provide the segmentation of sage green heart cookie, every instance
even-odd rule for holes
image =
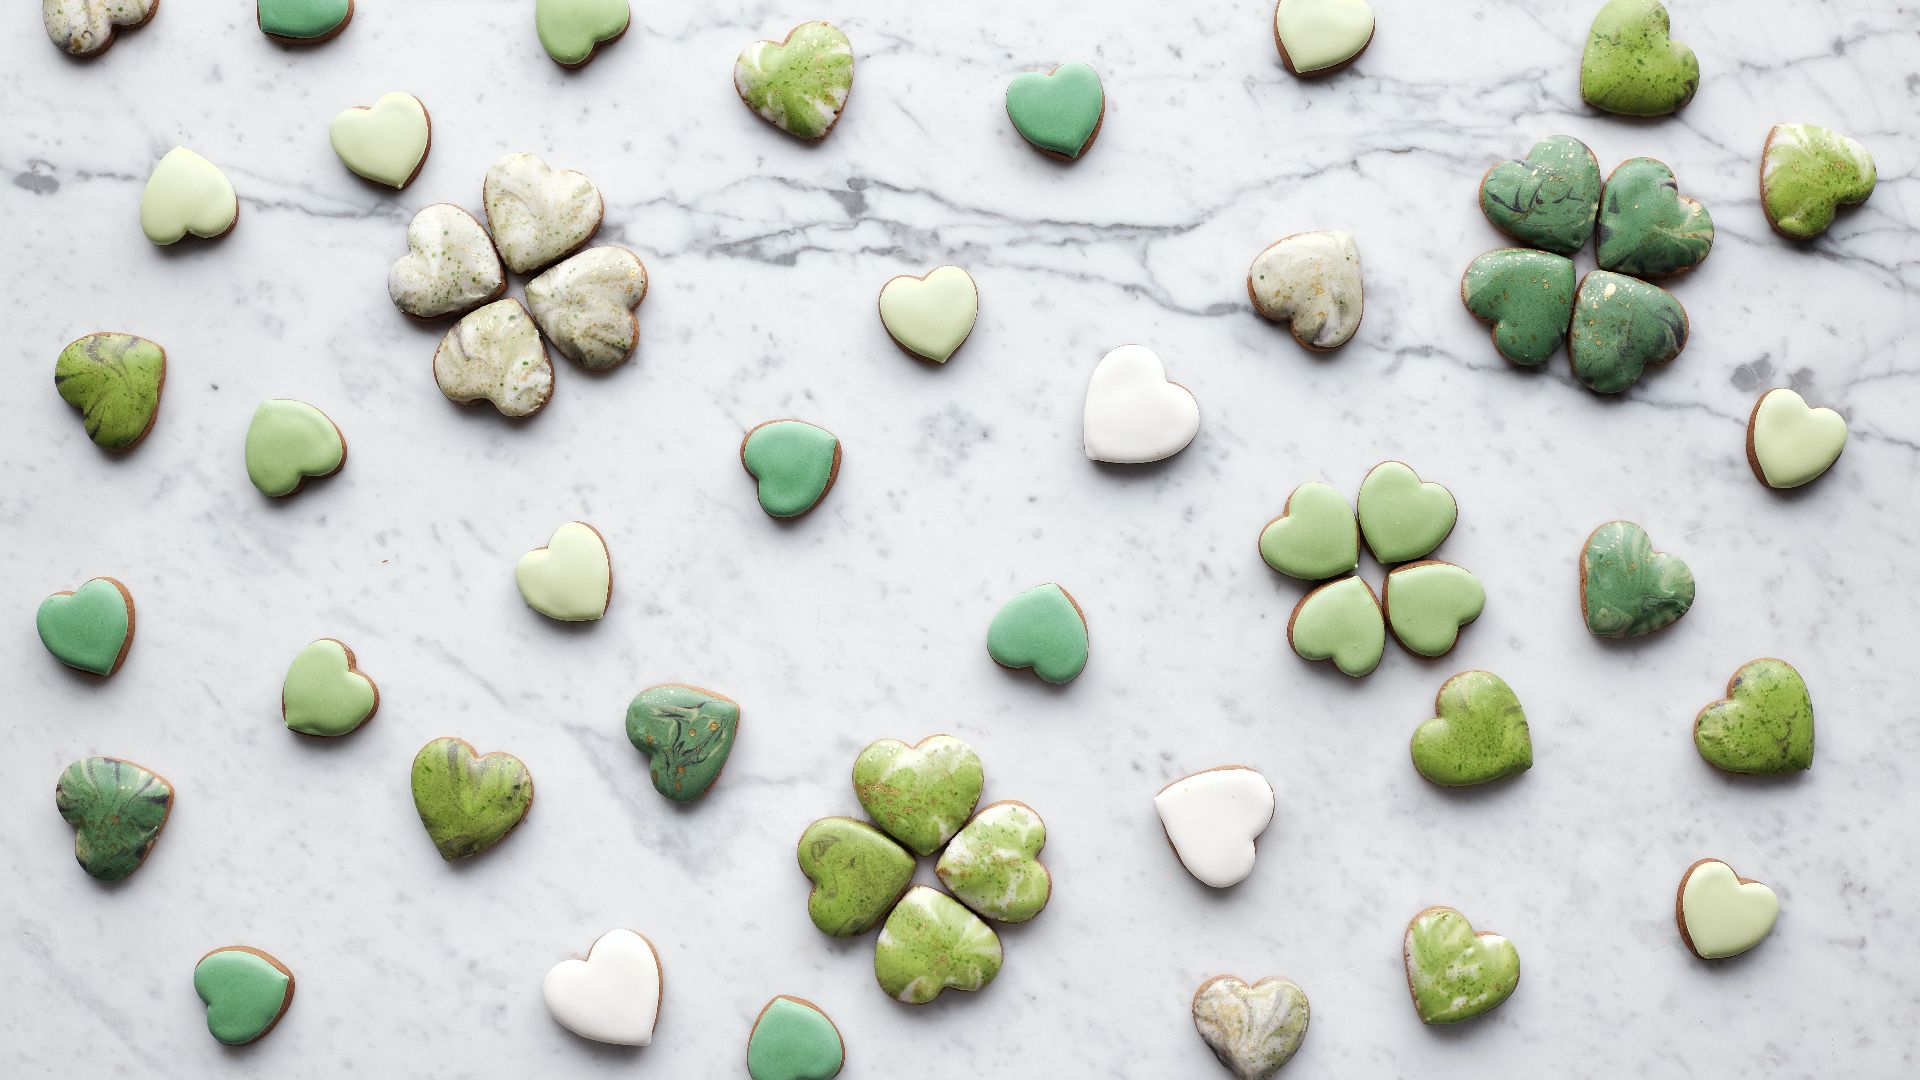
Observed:
[[[1357,516],[1360,529],[1376,559],[1383,563],[1403,563],[1423,558],[1441,544],[1451,532],[1457,520],[1457,504],[1451,492],[1442,485],[1422,481],[1410,466],[1390,459],[1375,466],[1363,480],[1357,502]]]
[[[933,855],[966,823],[977,804],[985,781],[980,757],[965,743],[948,735],[934,735],[913,746],[894,739],[881,739],[867,746],[857,758],[851,775],[856,796],[874,823],[919,856]]]
[[[1679,301],[1659,286],[1605,270],[1587,273],[1576,294],[1574,318],[1569,332],[1568,347],[1575,376],[1590,389],[1602,393],[1619,393],[1636,383],[1649,365],[1669,363],[1686,347],[1690,323]]]
[[[1356,678],[1369,674],[1378,666],[1385,649],[1385,623],[1373,592],[1363,579],[1356,577],[1345,578],[1317,588],[1301,599],[1292,612],[1287,630],[1289,642],[1296,654],[1307,660],[1331,660],[1342,673]]]
[[[1467,570],[1444,561],[1428,560],[1402,566],[1388,573],[1381,598],[1389,627],[1403,646],[1416,655],[1434,659],[1453,650],[1461,629],[1478,618],[1484,609],[1485,593],[1479,581]]]
[[[1019,134],[1033,146],[1054,157],[1071,160],[1082,156],[1097,137],[1104,114],[1104,92],[1098,73],[1086,63],[1074,62],[1057,66],[1049,72],[1024,72],[1009,82],[1005,97],[1007,115]]]
[[[976,991],[989,984],[999,971],[1004,957],[1000,940],[990,926],[952,898],[927,886],[913,886],[889,915],[875,944],[874,975],[885,993],[906,1004],[922,1004],[933,1001],[944,990]]]
[[[517,756],[498,751],[479,756],[470,744],[458,738],[438,738],[426,744],[413,760],[411,784],[414,800],[422,822],[442,857],[450,862],[475,856],[503,840],[526,816],[534,796],[531,774]]]
[[[1667,165],[1653,158],[1639,157],[1622,162],[1607,179],[1597,223],[1597,260],[1602,269],[1643,277],[1664,277],[1687,270],[1704,260],[1711,250],[1715,234],[1710,214],[1700,203],[1679,193],[1675,176]]]
[[[1090,640],[1083,612],[1071,595],[1060,585],[1049,583],[1027,590],[1007,602],[990,622],[986,645],[993,661],[1010,669],[1031,669],[1043,680],[1058,686],[1070,682],[1082,672],[1089,658]]]
[[[956,898],[985,918],[1014,924],[1034,918],[1047,904],[1051,890],[1051,875],[1038,857],[1047,837],[1044,823],[1032,808],[1018,801],[1003,801],[986,806],[954,837],[935,866],[938,878]]]
[[[1416,770],[1427,780],[1443,786],[1470,786],[1494,781],[1526,771],[1533,764],[1530,731],[1520,703],[1510,687],[1496,674],[1478,670],[1459,673],[1445,682],[1436,697],[1435,716],[1421,723],[1411,739],[1411,757]]]
[[[854,59],[848,37],[836,27],[822,20],[798,24],[782,42],[756,41],[739,54],[734,72],[735,87],[742,101],[760,117],[780,129],[801,139],[822,140],[837,122],[849,96],[854,72]]]
[[[1580,76],[1581,97],[1591,106],[1617,114],[1646,117],[1669,115],[1689,103],[1699,85],[1699,63],[1692,49],[1670,37],[1670,16],[1660,0],[1610,0],[1595,17],[1584,52]]]
[[[536,30],[544,48],[556,63],[571,68],[583,66],[593,58],[598,47],[615,41],[627,31],[631,16],[628,0],[537,0],[535,11]]]
[[[1403,951],[1408,982],[1417,1013],[1424,1024],[1450,1024],[1480,1016],[1504,1002],[1516,989],[1520,974],[1520,963],[1516,948],[1507,939],[1484,931],[1476,933],[1467,918],[1455,909],[1435,906],[1419,913],[1408,925]]]
[[[348,450],[338,426],[322,411],[306,402],[289,399],[275,399],[262,402],[253,416],[245,440],[245,462],[250,480],[262,493],[272,497],[287,497],[302,491],[308,479],[331,476],[343,467]]]
[[[1264,978],[1251,985],[1236,977],[1225,975],[1212,978],[1195,991],[1190,1010],[1197,1030],[1221,1064],[1241,1080],[1271,1080],[1298,1051],[1308,1028],[1310,1009],[1306,995],[1296,983],[1281,977]]]
[[[1463,276],[1460,292],[1464,305],[1476,317],[1493,325],[1492,338],[1497,351],[1510,362],[1524,366],[1537,366],[1546,362],[1565,340],[1573,314],[1576,274],[1573,262],[1563,256],[1528,249],[1508,248],[1488,252],[1474,259]]]
[[[101,448],[115,453],[130,450],[146,437],[156,418],[166,372],[165,350],[157,343],[128,333],[93,333],[76,340],[63,349],[56,361],[55,386],[62,399],[81,412],[88,436]]]
[[[54,593],[42,602],[36,614],[36,627],[44,646],[58,661],[77,670],[108,677],[121,667],[130,648],[136,624],[134,601],[124,584],[111,577],[93,578],[72,592]]]
[[[1348,573],[1358,566],[1359,532],[1352,506],[1335,488],[1322,482],[1306,482],[1295,488],[1283,506],[1282,514],[1268,523],[1259,536],[1259,551],[1264,561],[1276,571],[1301,580],[1318,581]]]
[[[787,419],[764,422],[749,431],[742,441],[740,455],[743,467],[756,479],[759,503],[766,513],[777,518],[799,517],[811,511],[823,500],[836,481],[841,459],[840,441],[829,431],[804,421]]]
[[[379,697],[376,683],[356,668],[353,651],[337,639],[325,638],[313,642],[296,655],[283,682],[282,709],[284,724],[293,731],[325,738],[347,735],[371,719],[378,707]]]
[[[291,971],[273,957],[261,951],[243,946],[231,946],[213,950],[196,963],[193,978],[195,991],[205,1004],[208,1030],[221,1043],[234,1046],[247,1045],[264,1037],[274,1028],[290,1006],[296,987]]]
[[[817,1005],[804,999],[781,994],[770,1000],[756,1019],[749,1036],[747,1052],[748,1080],[831,1080],[839,1074],[845,1063],[844,1042],[836,1026]]]
[[[1731,772],[1768,775],[1810,769],[1815,747],[1814,715],[1807,686],[1795,668],[1780,659],[1762,658],[1743,665],[1729,681],[1726,698],[1708,705],[1697,715],[1694,726],[1694,742],[1702,758],[1715,767]]]
[[[1685,562],[1675,555],[1653,551],[1651,539],[1644,529],[1630,521],[1612,521],[1597,528],[1589,535],[1580,557],[1580,594],[1588,630],[1599,637],[1629,638],[1651,633],[1672,624],[1686,613],[1695,598],[1695,580]]]
[[[128,877],[144,863],[169,817],[175,791],[164,778],[132,762],[112,757],[87,757],[70,764],[56,783],[55,800],[58,813],[75,830],[74,857],[87,873],[102,881],[119,881]]]
[[[1834,130],[1807,124],[1782,124],[1772,127],[1763,149],[1760,184],[1762,206],[1771,226],[1779,233],[1792,239],[1811,239],[1825,232],[1832,223],[1837,207],[1864,204],[1876,187],[1877,171],[1871,156],[1862,144]]]
[[[1602,191],[1602,177],[1593,151],[1584,143],[1567,135],[1553,135],[1534,144],[1525,159],[1504,161],[1487,170],[1480,187],[1480,206],[1491,224],[1526,245],[1561,255],[1572,255],[1581,250],[1592,236]]]
[[[808,915],[816,927],[832,937],[851,937],[863,933],[881,920],[909,887],[916,867],[912,856],[873,826],[844,817],[829,817],[814,822],[803,832],[796,851],[801,871],[815,884],[808,897]]]
[[[700,688],[676,683],[648,688],[635,697],[626,711],[626,734],[632,744],[650,759],[650,777],[657,791],[675,802],[691,802],[705,794],[722,772],[737,736],[740,714],[739,705],[725,696]]]

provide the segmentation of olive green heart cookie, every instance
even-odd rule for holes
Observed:
[[[1602,270],[1588,273],[1578,288],[1568,345],[1575,377],[1598,393],[1619,393],[1637,382],[1648,366],[1670,362],[1686,347],[1690,321],[1678,300],[1661,287],[1616,273]]]
[[[1434,907],[1417,914],[1406,929],[1403,952],[1408,982],[1418,1017],[1426,1024],[1452,1024],[1479,1016],[1503,1003],[1516,989],[1520,974],[1520,963],[1516,948],[1508,939],[1485,931],[1476,932],[1465,915],[1449,907]]]
[[[1636,157],[1620,164],[1607,180],[1598,217],[1597,258],[1600,268],[1645,278],[1669,276],[1694,267],[1709,255],[1715,235],[1711,217],[1700,203],[1679,193],[1675,176],[1667,165],[1652,158]]]
[[[1670,38],[1670,16],[1659,0],[1610,0],[1595,17],[1585,49],[1579,78],[1582,98],[1593,107],[1617,114],[1648,117],[1671,114],[1688,103],[1698,88],[1700,77],[1698,60],[1691,48]]]
[[[1564,256],[1575,254],[1585,246],[1593,232],[1603,184],[1596,157],[1585,143],[1566,135],[1554,135],[1536,143],[1525,158],[1497,163],[1484,175],[1480,189],[1480,206],[1491,224],[1526,245]]]
[[[1560,255],[1526,249],[1508,248],[1488,252],[1474,259],[1463,276],[1460,290],[1463,303],[1474,316],[1492,325],[1492,338],[1497,351],[1510,362],[1524,366],[1545,364],[1565,339],[1573,315],[1576,274],[1573,261]]]
[[[498,751],[479,756],[470,744],[458,738],[438,738],[425,745],[413,760],[411,785],[415,804],[423,825],[443,858],[450,862],[475,856],[503,840],[526,816],[534,796],[531,774],[517,756]]]
[[[146,437],[155,421],[166,375],[166,351],[154,341],[123,333],[91,333],[63,348],[56,361],[55,386],[62,399],[81,412],[88,436],[103,449],[113,452],[128,452]]]
[[[851,776],[856,796],[875,824],[918,855],[933,855],[965,824],[977,804],[984,785],[984,771],[978,755],[965,743],[948,735],[934,735],[913,746],[892,738],[872,742],[858,757]]]
[[[162,777],[130,761],[109,757],[88,757],[68,765],[56,783],[55,802],[60,815],[75,830],[74,855],[85,872],[103,881],[121,881],[143,865],[170,815],[175,789]]]
[[[1834,130],[1807,124],[1782,124],[1772,127],[1763,149],[1760,182],[1762,206],[1771,226],[1784,237],[1805,240],[1821,235],[1831,225],[1838,207],[1861,205],[1872,195],[1878,175],[1872,157],[1862,144]]]
[[[1529,727],[1517,697],[1503,679],[1487,671],[1466,671],[1449,678],[1435,698],[1435,716],[1421,723],[1411,739],[1411,756],[1416,770],[1427,780],[1443,786],[1468,786],[1492,782],[1529,769],[1533,761]]]
[[[916,866],[912,856],[873,826],[844,817],[829,817],[814,822],[804,831],[798,843],[797,856],[801,871],[814,885],[808,897],[808,915],[816,927],[832,937],[851,937],[865,932],[884,918],[910,885]]]
[[[1672,624],[1686,613],[1695,598],[1695,581],[1686,563],[1677,556],[1653,550],[1650,537],[1643,528],[1632,522],[1614,521],[1599,526],[1587,538],[1579,562],[1581,603],[1589,631],[1598,637],[1629,638],[1651,633]]]
[[[650,759],[650,777],[657,791],[675,802],[691,802],[704,795],[723,771],[737,735],[740,716],[739,705],[725,696],[694,686],[670,684],[648,688],[635,697],[627,709],[625,725],[630,742]]]
[[[1264,561],[1277,572],[1306,581],[1320,581],[1350,572],[1358,566],[1359,532],[1353,509],[1345,497],[1327,483],[1313,482],[1300,484],[1289,496],[1279,516],[1268,523],[1259,536],[1259,551]]]
[[[1743,665],[1729,681],[1726,698],[1704,707],[1694,721],[1694,743],[1703,759],[1724,771],[1752,774],[1779,774],[1811,768],[1815,743],[1814,714],[1805,681],[1793,667],[1780,659],[1762,658]]]
[[[927,886],[913,886],[889,915],[875,944],[874,973],[884,993],[906,1004],[923,1004],[933,1001],[943,990],[978,991],[997,975],[1003,962],[1002,944],[991,927],[954,899]]]
[[[1020,923],[1034,918],[1045,907],[1051,892],[1051,874],[1038,858],[1047,837],[1044,823],[1034,809],[1018,801],[1001,801],[985,807],[954,838],[936,864],[935,874],[955,897],[982,916],[999,922]]]

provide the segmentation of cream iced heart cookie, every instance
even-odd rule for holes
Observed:
[[[262,493],[275,498],[291,496],[302,490],[309,479],[328,477],[340,471],[347,457],[347,443],[337,426],[323,411],[305,402],[289,399],[273,399],[260,404],[247,430],[244,455],[249,478]]]
[[[220,169],[204,157],[184,147],[174,147],[158,162],[146,183],[140,207],[140,223],[147,238],[158,246],[172,245],[189,234],[206,239],[219,238],[234,229],[240,209],[233,186]]]
[[[881,290],[878,305],[883,328],[900,348],[916,358],[944,364],[968,339],[978,315],[979,300],[976,282],[966,270],[956,266],[941,266],[920,277],[901,275],[890,279]]]
[[[1251,985],[1234,976],[1222,975],[1209,980],[1196,990],[1190,1006],[1195,1027],[1221,1064],[1241,1080],[1272,1080],[1296,1054],[1307,1032],[1310,1012],[1307,996],[1296,983],[1281,977],[1264,978]]]
[[[613,929],[600,936],[590,948],[585,959],[569,958],[552,967],[543,981],[543,998],[555,1020],[576,1035],[597,1042],[630,1046],[650,1045],[663,996],[663,972],[655,949],[646,937],[629,929]]]
[[[357,668],[355,654],[344,643],[332,638],[321,638],[297,653],[282,684],[282,714],[285,725],[294,732],[321,737],[337,737],[351,733],[373,717],[380,701],[376,683]]]
[[[1270,824],[1274,813],[1276,795],[1267,780],[1253,769],[1240,765],[1226,765],[1200,772],[1168,784],[1153,800],[1168,840],[1179,860],[1196,879],[1213,888],[1227,888],[1240,882],[1253,872],[1258,838]]]
[[[590,370],[606,370],[626,361],[637,347],[639,332],[635,311],[649,289],[647,271],[639,258],[621,247],[601,246],[577,254],[534,278],[526,287],[526,302],[542,331],[561,353]]]
[[[141,27],[157,13],[160,0],[42,0],[44,28],[55,45],[74,56],[89,57],[104,51],[114,42],[116,30]]]
[[[345,30],[355,11],[355,0],[257,0],[257,23],[263,33],[280,41],[292,44],[318,44],[331,39]]]
[[[1838,460],[1848,438],[1846,419],[1830,408],[1812,408],[1792,389],[1774,388],[1762,395],[1749,415],[1746,446],[1748,461],[1757,479],[1771,488],[1784,490],[1800,487],[1820,477]]]
[[[519,301],[510,298],[496,301],[463,317],[443,339],[434,356],[433,369],[436,382],[445,396],[459,404],[485,399],[504,415],[517,418],[533,415],[546,405],[553,393],[553,367],[533,321]]]
[[[1739,876],[1729,865],[1716,859],[1701,859],[1690,866],[1682,878],[1676,897],[1676,921],[1684,944],[1697,957],[1710,960],[1734,956],[1752,949],[1771,933],[1779,913],[1779,899],[1769,886]]]
[[[543,159],[528,153],[510,153],[498,159],[488,170],[483,187],[484,206],[495,244],[508,267],[518,273],[528,273],[543,268],[582,248],[600,229],[604,208],[601,194],[591,180],[577,171],[552,169]]]
[[[621,38],[630,26],[631,13],[628,0],[537,0],[535,8],[536,31],[544,48],[552,59],[563,67],[574,68],[583,66],[594,58],[598,49]]]
[[[524,554],[516,567],[516,584],[529,607],[558,621],[574,622],[593,621],[604,617],[611,600],[612,572],[608,549],[600,532],[584,522],[574,521],[561,525],[553,534],[547,546]]]
[[[389,296],[398,309],[411,317],[427,319],[464,314],[500,297],[507,287],[501,261],[484,227],[467,211],[451,204],[439,203],[428,206],[415,215],[408,227],[408,253],[395,262],[389,273]]]
[[[1374,13],[1366,0],[1277,0],[1274,18],[1275,38],[1283,63],[1294,75],[1311,76],[1330,74],[1352,63],[1369,45],[1375,30]]]
[[[1185,449],[1197,434],[1201,418],[1196,398],[1186,387],[1167,379],[1165,366],[1153,351],[1141,345],[1124,345],[1106,354],[1098,364],[1089,383],[1084,411],[1084,448],[1090,460],[1114,463],[1144,463],[1163,460]]]
[[[1409,987],[1418,1016],[1424,1024],[1453,1024],[1485,1014],[1504,1002],[1515,990],[1521,973],[1517,949],[1508,939],[1486,931],[1476,931],[1463,913],[1448,907],[1432,907],[1421,912],[1410,921],[1404,938],[1403,955]]]
[[[1834,130],[1807,124],[1782,124],[1772,127],[1763,149],[1760,182],[1762,207],[1774,231],[1792,239],[1809,240],[1828,230],[1838,207],[1862,205],[1871,195],[1878,176],[1872,157],[1862,144]]]
[[[1363,285],[1359,252],[1352,236],[1344,231],[1326,230],[1290,235],[1268,247],[1253,261],[1248,278],[1248,292],[1257,312],[1269,320],[1288,323],[1293,336],[1302,346],[1320,351],[1337,349],[1353,337],[1363,316]]]
[[[417,177],[431,147],[431,119],[422,101],[407,92],[390,92],[377,99],[372,106],[353,106],[337,114],[329,127],[332,149],[348,169],[367,180],[402,190]]]
[[[848,37],[830,22],[815,21],[798,24],[781,43],[765,40],[753,43],[740,53],[734,71],[734,84],[740,99],[757,115],[779,129],[804,140],[823,140],[838,121],[850,92],[854,70],[854,59]]]

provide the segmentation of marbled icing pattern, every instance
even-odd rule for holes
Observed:
[[[699,798],[716,782],[730,755],[739,727],[740,707],[729,698],[693,686],[672,684],[648,688],[635,697],[626,711],[625,728],[631,744],[650,759],[650,776],[656,791],[677,802],[689,802]]]
[[[1633,522],[1615,521],[1601,525],[1590,534],[1580,556],[1580,594],[1588,630],[1598,637],[1630,639],[1665,628],[1685,615],[1695,599],[1695,582],[1689,567],[1678,556],[1654,551],[1649,533]]]
[[[1515,991],[1520,975],[1520,960],[1515,946],[1505,938],[1485,931],[1477,933],[1463,913],[1448,907],[1434,907],[1421,912],[1409,924],[1404,940],[1403,955],[1410,989],[1417,1014],[1425,1024],[1452,1024],[1482,1015],[1504,1002]]]
[[[1429,781],[1444,786],[1466,786],[1492,782],[1529,769],[1533,759],[1530,730],[1518,698],[1504,680],[1491,672],[1474,670],[1460,673],[1446,680],[1435,699],[1435,715],[1418,726],[1411,740],[1411,757],[1416,770]]]
[[[978,991],[993,980],[1004,961],[1001,942],[991,927],[954,899],[929,887],[916,885],[901,899],[887,919],[876,942],[874,964],[875,977],[886,994],[906,1004],[926,1004],[946,990]]]
[[[1692,268],[1706,258],[1714,243],[1714,229],[1710,214],[1697,200],[1679,194],[1676,178],[1669,167],[1653,158],[1639,157],[1621,163],[1607,179],[1597,223],[1597,257],[1602,269],[1643,277],[1664,277]]]
[[[895,739],[881,739],[867,746],[856,759],[851,777],[856,797],[876,824],[915,853],[925,856],[934,854],[966,823],[977,803],[985,783],[980,757],[965,743],[948,735],[934,735],[912,746]]]
[[[989,804],[951,840],[934,869],[940,880],[955,897],[985,918],[1014,924],[1032,919],[1045,907],[1051,893],[1051,875],[1038,858],[1047,838],[1044,822],[1032,808],[1016,800]]]
[[[76,860],[87,873],[103,881],[121,881],[143,865],[168,819],[174,798],[174,790],[164,778],[128,760],[96,756],[77,760],[63,771],[55,786],[55,805],[61,816],[75,830],[74,851]]]
[[[1313,350],[1332,350],[1344,345],[1356,333],[1363,315],[1363,283],[1359,254],[1353,236],[1341,230],[1324,230],[1287,236],[1261,252],[1249,270],[1248,291],[1257,312],[1269,320],[1288,323],[1295,340]]]
[[[493,302],[463,317],[444,337],[433,358],[433,377],[444,395],[457,404],[485,400],[506,417],[519,418],[529,416],[544,408],[553,393],[553,367],[533,320],[519,300],[509,298]]]
[[[1781,234],[1796,239],[1810,239],[1824,233],[1833,221],[1837,207],[1860,205],[1870,197],[1878,181],[1874,159],[1860,142],[1830,129],[1808,124],[1780,124],[1771,128],[1763,150],[1760,180],[1762,205],[1770,224]]]
[[[1619,393],[1634,385],[1650,365],[1670,363],[1687,346],[1690,325],[1686,312],[1674,296],[1658,286],[1609,271],[1599,270],[1587,274],[1576,293],[1574,317],[1569,333],[1568,348],[1576,378],[1597,393]]]
[[[1529,249],[1509,248],[1483,253],[1470,264],[1461,281],[1461,295],[1464,305],[1475,317],[1492,324],[1492,338],[1497,351],[1510,362],[1524,366],[1543,365],[1558,349],[1567,335],[1573,313],[1576,278],[1575,264],[1564,256]]]
[[[1775,658],[1761,658],[1741,666],[1728,684],[1726,698],[1708,705],[1696,716],[1693,733],[1695,745],[1702,758],[1717,768],[1731,772],[1768,775],[1809,769],[1814,761],[1815,724],[1809,691],[1802,677],[1790,664]]]
[[[468,742],[455,738],[438,738],[426,744],[414,758],[411,774],[412,793],[421,821],[443,858],[450,862],[471,857],[497,844],[522,821],[530,808],[535,793],[530,772],[516,756],[496,751],[480,756]]]
[[[800,837],[796,854],[801,871],[814,883],[807,902],[809,918],[820,931],[834,937],[855,937],[878,923],[896,903],[911,882],[916,867],[912,855],[871,825],[843,817],[829,817],[812,822]]]
[[[130,450],[146,437],[156,418],[166,373],[166,352],[159,344],[144,338],[122,333],[93,333],[72,342],[56,358],[55,387],[62,399],[82,412],[87,435],[101,448],[115,453]]]
[[[487,172],[483,186],[484,208],[496,247],[509,268],[518,273],[529,273],[559,260],[584,246],[599,230],[603,214],[603,199],[595,184],[581,172],[553,169],[541,158],[529,153],[509,153],[496,160]]]
[[[1588,104],[1608,112],[1641,117],[1662,116],[1676,111],[1690,102],[1700,83],[1699,63],[1692,49],[1670,37],[1670,16],[1660,0],[1609,0],[1593,21],[1580,72],[1580,92]]]
[[[1222,975],[1207,981],[1196,992],[1190,1006],[1195,1027],[1221,1064],[1241,1080],[1270,1080],[1295,1056],[1306,1034],[1311,1012],[1306,994],[1290,979],[1268,976],[1251,985],[1236,977]]]
[[[42,0],[43,23],[50,40],[58,47],[75,56],[92,56],[104,51],[113,43],[116,29],[141,26],[156,14],[159,0]]]
[[[1553,135],[1536,143],[1524,159],[1504,161],[1490,168],[1481,181],[1480,200],[1482,211],[1494,226],[1528,246],[1568,257],[1580,251],[1592,236],[1602,191],[1602,176],[1593,151],[1582,141],[1566,135]]]
[[[854,61],[849,38],[834,25],[820,20],[797,25],[782,42],[756,41],[740,53],[734,71],[734,83],[741,100],[760,117],[780,129],[802,139],[817,140],[825,137],[837,123],[852,86]]]
[[[526,285],[526,304],[549,341],[564,355],[590,370],[607,370],[629,359],[638,343],[639,331],[635,310],[647,294],[648,276],[641,259],[621,247],[601,246],[580,253],[542,273]]]
[[[507,287],[501,261],[486,230],[469,212],[452,204],[440,203],[423,208],[410,222],[407,233],[409,251],[391,266],[388,281],[389,295],[396,308],[408,315],[424,319],[463,314],[499,297]]]

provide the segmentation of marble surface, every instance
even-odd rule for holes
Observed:
[[[365,0],[344,36],[310,51],[264,40],[247,5],[176,1],[90,64],[51,49],[28,2],[0,21],[0,196],[13,250],[0,277],[17,391],[0,398],[8,750],[1,789],[1,1074],[224,1076],[741,1075],[748,1024],[776,992],[818,1001],[846,1033],[850,1077],[1221,1076],[1191,1026],[1187,998],[1210,975],[1291,976],[1312,998],[1313,1025],[1287,1076],[1892,1076],[1912,1073],[1920,1037],[1914,611],[1920,257],[1915,6],[1891,1],[1678,0],[1674,18],[1705,70],[1697,100],[1670,120],[1602,118],[1578,101],[1577,56],[1597,5],[1380,1],[1377,39],[1352,70],[1304,83],[1280,68],[1266,0],[1206,4],[842,1],[830,10],[731,1],[637,3],[631,32],[582,72],[561,71],[539,49],[529,0]],[[869,938],[835,943],[809,926],[792,845],[813,817],[857,812],[847,770],[868,740],[946,731],[980,750],[990,799],[1022,798],[1047,818],[1056,899],[1035,923],[1006,931],[1007,968],[987,992],[910,1010],[875,989]],[[1586,393],[1557,356],[1545,373],[1508,368],[1456,297],[1461,269],[1502,240],[1475,208],[1482,170],[1556,131],[1589,141],[1606,167],[1640,153],[1667,160],[1720,228],[1713,257],[1672,286],[1693,319],[1685,355],[1616,401]],[[552,407],[521,425],[441,398],[428,369],[440,329],[401,318],[383,292],[412,210],[445,199],[476,209],[486,165],[518,149],[594,176],[608,199],[604,239],[638,251],[653,275],[637,360],[603,378],[560,364]],[[1462,520],[1440,553],[1482,576],[1488,608],[1451,658],[1427,664],[1395,650],[1361,683],[1291,656],[1283,631],[1299,589],[1261,565],[1254,538],[1298,481],[1351,488],[1388,455],[1455,490]],[[1743,661],[1785,656],[1808,677],[1821,726],[1814,770],[1776,782],[1718,775],[1691,749],[1690,719]],[[540,793],[524,827],[471,865],[444,866],[417,822],[405,779],[415,749],[442,734],[522,756]],[[1317,227],[1352,230],[1366,263],[1367,319],[1348,348],[1313,356],[1249,311],[1245,268],[1276,237]],[[115,888],[80,872],[50,792],[66,762],[92,752],[132,757],[174,781],[178,807],[147,866]],[[1532,772],[1487,790],[1439,791],[1414,774],[1406,742],[1448,674],[1495,669],[1526,703],[1537,750]],[[1082,385],[1105,350],[1147,342],[1202,403],[1198,441],[1160,467],[1095,467],[1078,445]],[[742,45],[824,15],[849,31],[859,60],[850,109],[823,146],[798,145],[738,104],[728,74]],[[585,1043],[554,1024],[539,997],[546,969],[617,925],[643,930],[662,952],[667,991],[655,1046],[634,1052]],[[1217,894],[1184,874],[1162,838],[1150,797],[1172,778],[1230,761],[1261,768],[1280,800],[1251,879]],[[1699,577],[1695,610],[1660,637],[1619,646],[1590,638],[1576,608],[1575,553],[1595,524],[1634,518]],[[1882,172],[1873,201],[1808,246],[1769,233],[1754,191],[1760,144],[1775,121],[1827,123],[1866,142]],[[1445,903],[1518,943],[1525,977],[1506,1006],[1460,1029],[1423,1030],[1409,1004],[1398,949],[1409,916]],[[168,346],[171,377],[153,436],[123,461],[98,453],[50,384],[58,349],[93,329],[133,330]],[[621,727],[630,696],[665,680],[719,688],[745,708],[735,759],[705,802],[679,809],[655,794]],[[1747,410],[1773,384],[1846,412],[1854,437],[1832,474],[1793,496],[1763,490],[1742,456]],[[1064,690],[994,667],[982,639],[1000,601],[1050,578],[1069,586],[1092,623],[1092,663]],[[267,396],[303,397],[331,413],[352,446],[344,473],[278,503],[248,485],[240,445],[254,405]],[[33,637],[38,599],[100,573],[124,579],[138,600],[138,636],[124,670],[103,684],[58,668]],[[266,1042],[230,1051],[207,1036],[190,980],[196,958],[227,943],[266,948],[297,972],[298,999]],[[1712,966],[1688,955],[1672,923],[1681,872],[1707,855],[1779,890],[1780,925],[1755,953]],[[768,520],[736,458],[744,429],[789,414],[836,430],[847,456],[829,500],[798,523]],[[1001,110],[1009,77],[1076,57],[1098,66],[1109,94],[1104,130],[1087,158],[1066,167],[1023,146]],[[323,634],[348,640],[383,692],[378,718],[354,736],[322,745],[282,728],[275,695],[293,653]],[[944,369],[902,357],[874,317],[882,282],[948,261],[971,268],[983,299],[974,337]],[[572,628],[529,612],[512,586],[515,559],[576,516],[608,536],[617,573],[609,618]],[[150,164],[183,143],[225,168],[244,206],[231,237],[159,251],[141,238],[135,211]],[[412,189],[389,195],[349,175],[327,147],[332,114],[404,87],[433,114],[433,153]]]

